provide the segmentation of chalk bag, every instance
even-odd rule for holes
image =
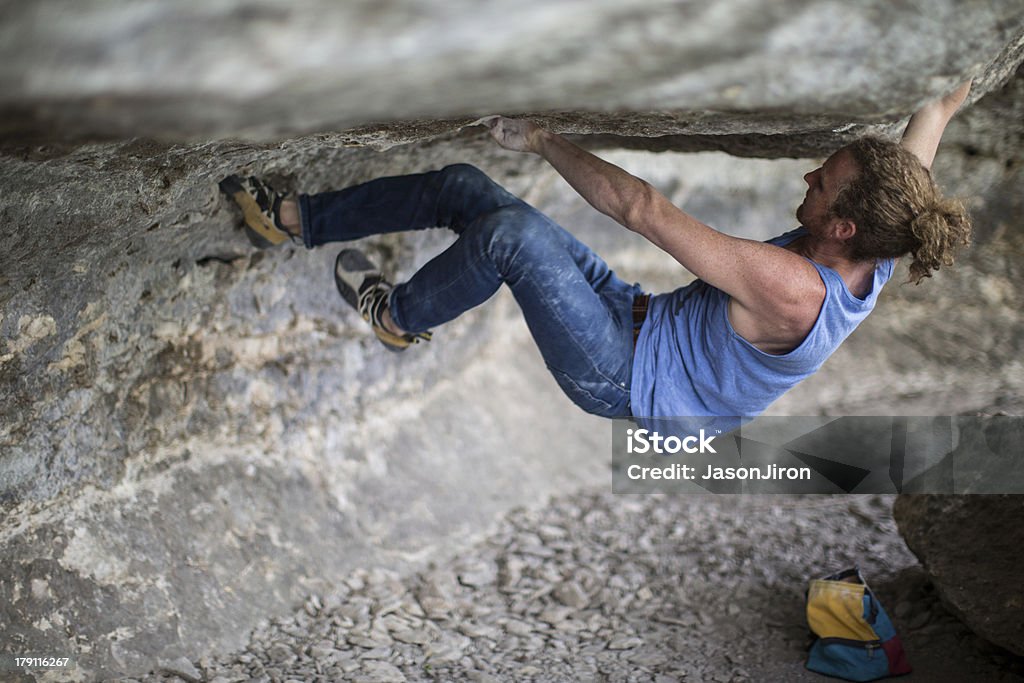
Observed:
[[[812,671],[852,681],[868,681],[909,673],[911,669],[907,661],[902,644],[889,617],[874,594],[867,585],[857,566],[811,582],[807,596],[807,618],[811,630],[817,638],[810,649],[806,667]]]

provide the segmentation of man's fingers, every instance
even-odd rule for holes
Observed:
[[[476,120],[466,125],[468,126],[485,125],[489,127],[489,128],[493,128],[498,120],[501,119],[501,115],[489,115]]]
[[[479,119],[475,123],[487,126],[492,137],[501,147],[514,151],[524,152],[529,150],[527,138],[529,122],[521,119],[512,119],[499,115],[493,115]]]

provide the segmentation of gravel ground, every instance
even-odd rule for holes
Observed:
[[[808,637],[802,599],[808,581],[858,562],[895,621],[915,670],[906,681],[1024,681],[1024,661],[980,641],[942,608],[914,558],[897,533],[888,496],[616,496],[609,493],[583,493],[554,500],[541,510],[511,512],[488,538],[449,562],[408,577],[381,570],[356,570],[331,595],[313,596],[292,616],[265,623],[255,630],[246,650],[215,659],[171,662],[142,681],[349,681],[371,683],[422,681],[827,681],[803,668]]]

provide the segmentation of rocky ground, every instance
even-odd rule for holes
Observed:
[[[802,596],[809,580],[858,562],[897,624],[914,671],[905,681],[1024,681],[1024,661],[985,644],[946,612],[897,532],[888,496],[618,496],[602,492],[586,492],[557,499],[537,511],[518,510],[507,516],[488,538],[443,565],[409,576],[373,569],[355,571],[330,595],[313,595],[292,616],[260,624],[245,650],[208,660],[168,662],[142,681],[356,681],[380,683],[408,681],[828,681],[802,668],[808,639]]]

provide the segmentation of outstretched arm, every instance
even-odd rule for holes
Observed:
[[[716,286],[715,280],[726,280],[712,268],[701,267],[703,258],[710,254],[724,254],[727,243],[739,240],[714,230],[674,207],[648,183],[580,148],[559,135],[547,131],[528,120],[499,117],[487,121],[492,135],[502,147],[516,151],[537,153],[550,163],[561,176],[592,206],[628,229],[642,235],[673,256],[692,273]]]
[[[925,167],[930,169],[939,143],[947,124],[966,98],[973,80],[968,80],[952,92],[925,105],[911,117],[901,141],[902,146],[916,155]]]
[[[642,235],[672,256],[689,271],[707,283],[728,293],[740,306],[764,313],[784,327],[789,319],[804,323],[808,297],[819,296],[820,279],[815,270],[805,259],[791,252],[769,244],[730,236],[708,226],[678,208],[648,183],[578,147],[562,137],[525,120],[495,117],[487,121],[493,137],[506,149],[540,154],[590,204],[628,229]]]
[[[536,153],[548,161],[573,188],[596,209],[626,227],[630,227],[630,213],[639,205],[639,201],[647,190],[646,182],[582,149],[558,135],[550,132],[525,119],[512,119],[496,116],[486,121],[492,135],[501,146],[515,151]]]

